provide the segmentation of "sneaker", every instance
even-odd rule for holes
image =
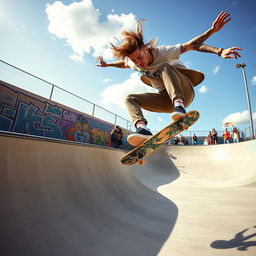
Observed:
[[[137,146],[147,139],[153,135],[149,130],[139,127],[136,131],[136,133],[129,135],[127,138],[128,143],[133,146]]]
[[[176,106],[178,107],[174,107],[174,110],[172,114],[172,118],[174,121],[178,120],[178,119],[186,114],[186,110],[181,106]]]

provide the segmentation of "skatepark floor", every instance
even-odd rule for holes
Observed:
[[[241,256],[256,256],[256,140],[234,144],[203,146],[164,146],[147,158],[144,166],[135,165],[131,166],[122,165],[119,159],[126,152],[110,148],[32,137],[0,133],[0,256],[136,256]]]

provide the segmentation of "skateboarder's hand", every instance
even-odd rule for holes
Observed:
[[[228,58],[237,58],[242,56],[235,50],[242,50],[241,48],[237,47],[230,47],[232,48],[223,49],[222,53],[221,53],[220,57],[227,59]]]
[[[231,15],[227,12],[223,12],[223,10],[218,16],[214,22],[213,21],[212,28],[213,32],[218,32],[225,24],[231,20],[231,18],[227,18]]]
[[[102,56],[98,56],[96,60],[98,62],[97,66],[102,67],[107,67],[107,64],[104,60]]]

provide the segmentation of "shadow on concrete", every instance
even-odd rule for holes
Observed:
[[[228,249],[235,248],[240,251],[246,251],[249,247],[256,246],[256,237],[256,232],[252,234],[248,235],[245,235],[246,232],[250,230],[249,229],[245,229],[235,234],[234,238],[233,238],[229,240],[217,240],[211,243],[211,247],[217,249]],[[251,239],[253,238],[255,239],[253,242],[252,240],[248,241],[250,239]],[[256,226],[253,227],[256,228]]]
[[[145,159],[146,164],[144,165],[146,166],[136,168],[135,172],[134,173],[139,180],[149,188],[157,192],[157,188],[163,185],[169,184],[173,182],[174,180],[178,179],[180,175],[180,171],[175,165],[172,160],[173,159],[177,159],[177,157],[173,155],[170,158],[170,154],[167,153],[164,147],[162,147]]]

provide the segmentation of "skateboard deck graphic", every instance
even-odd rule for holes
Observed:
[[[191,111],[187,113],[184,116],[173,122],[151,137],[146,140],[126,154],[120,158],[121,162],[126,165],[130,165],[134,164],[138,162],[140,165],[144,165],[144,160],[141,159],[149,155],[162,145],[167,141],[183,131],[186,130],[198,120],[199,116],[199,112],[195,111]]]

